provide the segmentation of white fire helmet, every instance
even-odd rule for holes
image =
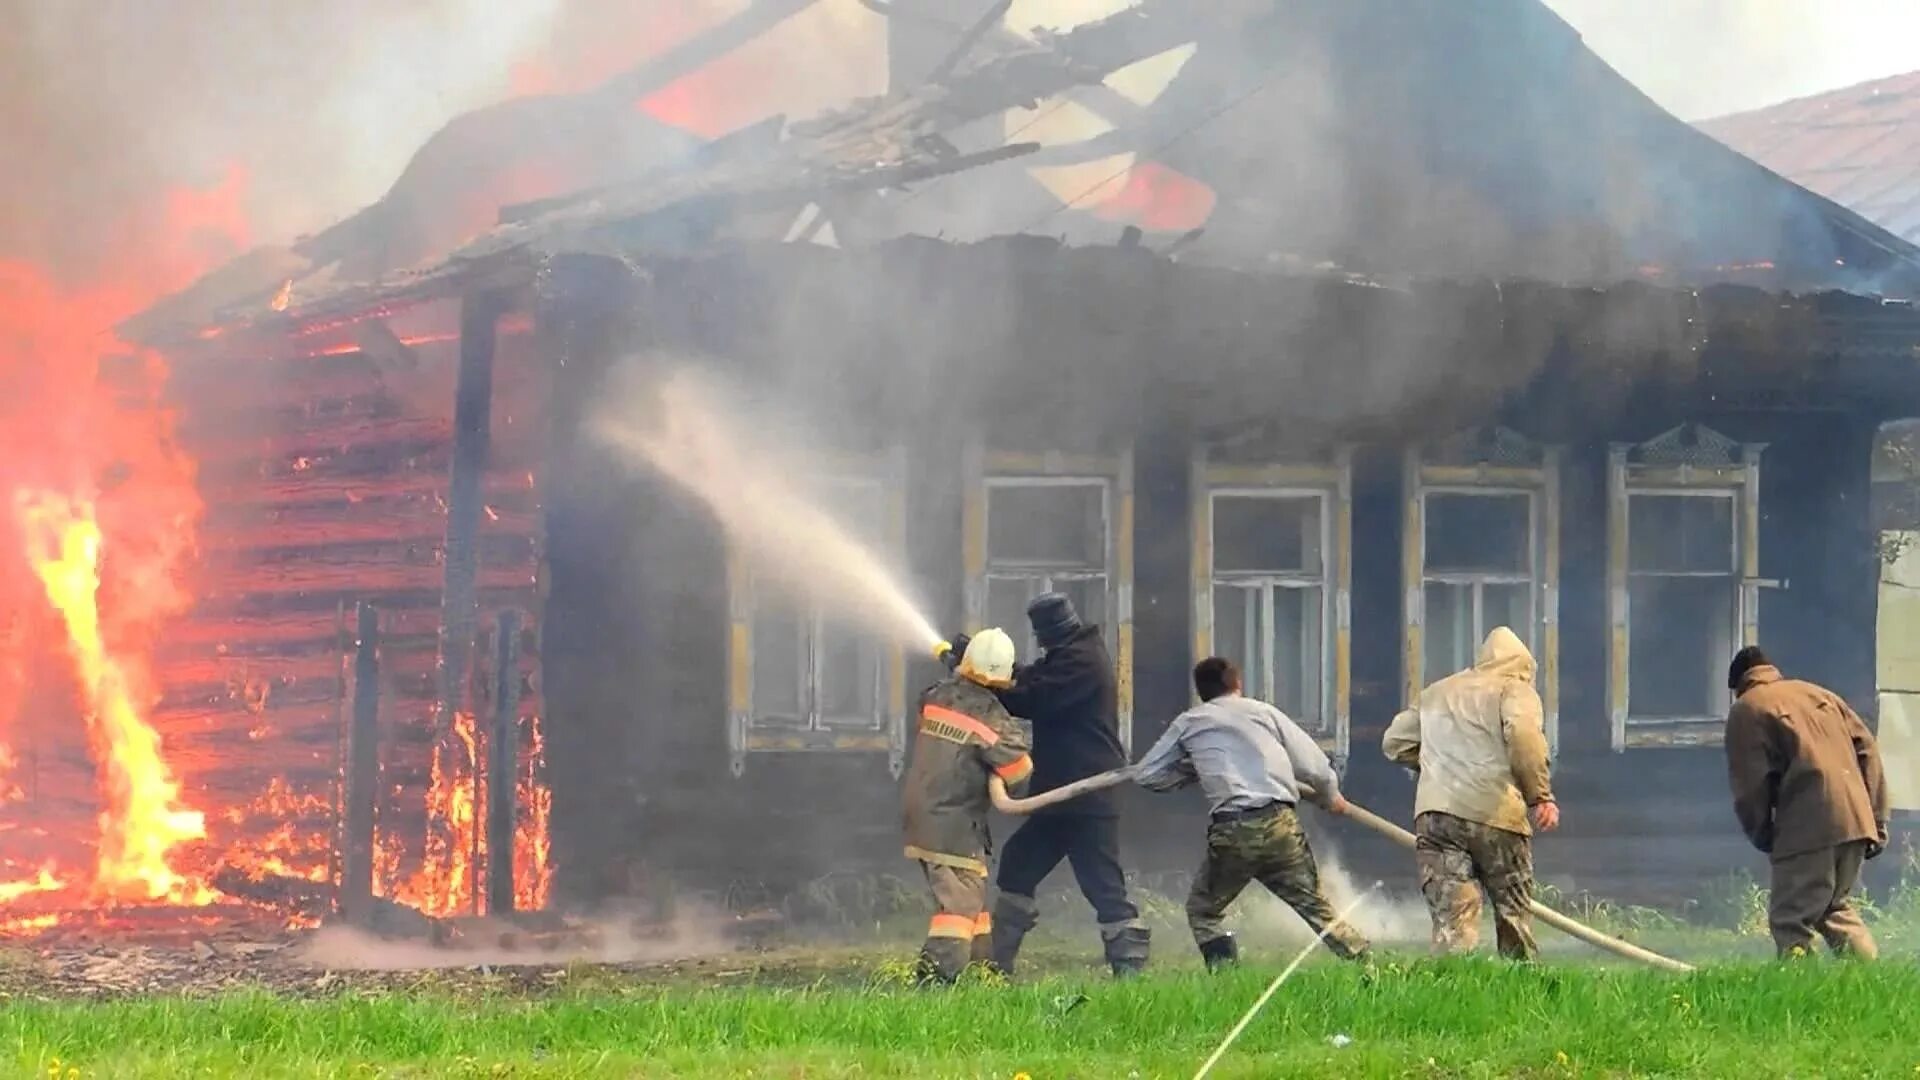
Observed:
[[[961,676],[979,684],[991,687],[1006,687],[1012,685],[1015,654],[1013,642],[1005,632],[998,628],[987,628],[972,636],[958,670]]]

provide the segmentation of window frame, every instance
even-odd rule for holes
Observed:
[[[760,604],[753,573],[743,550],[729,544],[727,559],[730,630],[728,648],[730,769],[735,778],[744,774],[749,755],[767,752],[886,752],[890,773],[897,778],[904,769],[906,753],[905,649],[899,644],[875,635],[860,635],[861,646],[871,649],[875,663],[873,724],[830,723],[819,707],[826,651],[819,644],[830,630],[826,614],[817,600],[784,599],[779,603],[797,605],[800,624],[801,680],[796,697],[803,717],[801,726],[769,723],[755,711],[755,627]],[[864,486],[876,493],[882,519],[882,557],[901,563],[906,551],[906,457],[902,447],[876,458],[848,458],[817,480],[819,487]]]
[[[1635,717],[1631,705],[1632,580],[1650,577],[1728,580],[1735,587],[1730,639],[1738,645],[1755,644],[1759,637],[1759,589],[1767,583],[1759,579],[1759,462],[1765,443],[1740,443],[1701,424],[1683,424],[1640,444],[1612,443],[1608,457],[1608,706],[1612,749],[1718,746],[1724,741],[1724,714],[1680,717]],[[1636,495],[1725,498],[1732,502],[1733,564],[1727,573],[1696,571],[1634,571],[1631,564],[1631,509]]]
[[[1310,725],[1304,717],[1294,717],[1342,768],[1350,752],[1351,642],[1350,613],[1351,575],[1351,446],[1334,446],[1323,463],[1271,461],[1244,463],[1216,460],[1204,445],[1195,449],[1190,469],[1192,661],[1215,654],[1215,590],[1224,587],[1252,587],[1261,599],[1263,632],[1262,659],[1264,684],[1271,689],[1278,664],[1273,655],[1276,628],[1273,615],[1275,589],[1319,589],[1320,595],[1319,723]],[[1314,499],[1317,503],[1320,537],[1320,571],[1222,570],[1215,565],[1214,508],[1219,498]]]
[[[1415,702],[1426,685],[1426,588],[1431,583],[1472,585],[1478,639],[1491,627],[1479,628],[1486,584],[1525,584],[1529,601],[1529,625],[1522,636],[1536,660],[1536,687],[1543,701],[1543,725],[1551,753],[1559,748],[1559,639],[1561,447],[1534,442],[1506,428],[1494,427],[1467,430],[1433,445],[1407,447],[1402,462],[1403,705]],[[1426,564],[1427,496],[1436,494],[1528,497],[1528,569],[1525,575],[1510,571],[1429,571]]]
[[[1483,485],[1455,484],[1423,484],[1420,489],[1421,569],[1420,591],[1423,625],[1427,624],[1425,607],[1428,587],[1434,584],[1469,587],[1474,621],[1469,642],[1475,649],[1493,627],[1486,624],[1484,590],[1488,585],[1526,586],[1527,618],[1523,639],[1529,650],[1537,655],[1542,647],[1541,593],[1542,533],[1542,491],[1537,487],[1491,484]],[[1433,571],[1426,564],[1429,500],[1436,495],[1475,498],[1503,498],[1520,497],[1526,500],[1527,534],[1525,570],[1496,571]],[[1434,681],[1425,670],[1425,651],[1427,634],[1422,636],[1422,683]]]
[[[990,585],[995,581],[1025,581],[1029,598],[1063,581],[1103,580],[1106,616],[1104,628],[1115,666],[1121,742],[1130,755],[1133,743],[1133,690],[1132,685],[1133,627],[1132,596],[1134,498],[1132,449],[1110,454],[1032,453],[986,449],[979,441],[970,441],[964,450],[963,557],[965,576],[965,625],[970,634],[986,626]],[[994,488],[1099,486],[1102,491],[1103,565],[1045,563],[995,558],[990,549],[990,503]],[[1037,654],[1030,627],[1023,621],[1015,627],[1001,627],[1022,644],[1021,657],[1030,660]]]

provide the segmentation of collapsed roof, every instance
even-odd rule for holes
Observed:
[[[318,237],[218,272],[132,321],[127,332],[154,341],[216,323],[266,322],[365,305],[408,292],[449,291],[501,268],[563,252],[654,253],[766,238],[860,246],[914,233],[958,240],[1036,231],[1081,244],[1112,244],[1122,231],[1109,202],[1086,199],[1149,163],[1187,179],[1182,198],[1200,191],[1204,223],[1181,237],[1135,236],[1187,260],[1242,269],[1281,267],[1371,275],[1603,284],[1629,279],[1684,286],[1734,282],[1781,290],[1920,296],[1920,248],[1748,160],[1666,113],[1603,62],[1537,0],[1432,5],[1401,0],[1302,0],[1200,4],[1149,0],[1064,33],[1000,34],[1004,1],[957,35],[953,56],[928,81],[797,123],[777,116],[705,145],[625,108],[649,81],[645,67],[585,96],[524,99],[458,118],[424,147],[385,199]],[[498,224],[450,251],[421,251],[420,216],[493,173],[525,167],[571,163],[581,189],[560,197],[498,207]],[[807,0],[761,0],[727,26],[661,61],[668,72],[795,9]],[[1042,146],[1019,136],[1065,105],[1100,111],[1111,131],[1080,141]],[[1110,91],[1115,73],[1174,53],[1179,72],[1144,104]],[[1066,166],[1096,179],[1081,195],[1060,195],[1057,179]]]

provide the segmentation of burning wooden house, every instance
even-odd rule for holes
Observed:
[[[1223,651],[1336,754],[1360,800],[1399,808],[1411,790],[1376,750],[1381,727],[1418,684],[1464,665],[1487,628],[1510,624],[1536,651],[1571,833],[1542,863],[1628,887],[1702,854],[1737,851],[1716,746],[1727,656],[1757,638],[1790,668],[1872,707],[1876,564],[1868,465],[1879,425],[1920,411],[1920,318],[1902,298],[1920,294],[1920,250],[1718,146],[1642,98],[1534,0],[1407,8],[1384,0],[1228,5],[1206,17],[1159,2],[1037,39],[1003,32],[1004,3],[955,35],[895,4],[893,92],[805,122],[755,124],[637,178],[502,210],[498,226],[446,258],[400,272],[343,274],[379,209],[307,243],[309,271],[187,293],[140,323],[171,358],[208,504],[201,606],[169,644],[161,731],[194,792],[271,770],[301,802],[284,820],[317,837],[307,872],[443,912],[545,904],[548,865],[560,896],[587,902],[652,879],[787,886],[848,866],[897,867],[896,791],[913,693],[938,672],[913,646],[838,620],[831,599],[767,586],[695,496],[610,454],[588,429],[617,367],[662,381],[688,363],[803,421],[828,444],[800,485],[891,559],[943,626],[1022,626],[1027,598],[1060,588],[1104,627],[1120,667],[1126,733],[1137,749],[1188,701],[1192,659]],[[1103,112],[1109,132],[1070,144],[1022,140],[1055,110]],[[1136,862],[1153,866],[1179,815],[1132,815]],[[1152,94],[1117,74],[1162,69]]]

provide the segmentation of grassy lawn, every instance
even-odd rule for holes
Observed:
[[[1188,1077],[1278,969],[1269,964],[1212,978],[1186,968],[1118,985],[1091,975],[1051,976],[1029,983],[920,992],[901,985],[889,970],[808,986],[659,984],[582,970],[535,997],[480,989],[292,1000],[251,993],[200,1000],[158,999],[96,1003],[15,1001],[0,1008],[0,1072],[21,1076],[80,1075],[84,1077],[743,1076],[778,1077]],[[1238,1077],[1481,1076],[1920,1076],[1920,970],[1907,960],[1873,966],[1825,962],[1721,965],[1689,977],[1556,963],[1518,969],[1493,961],[1389,960],[1372,975],[1317,958],[1285,986],[1212,1075]]]

